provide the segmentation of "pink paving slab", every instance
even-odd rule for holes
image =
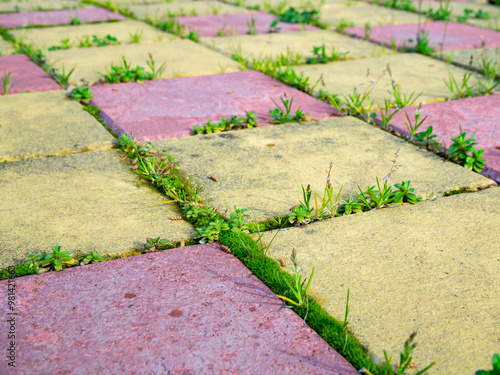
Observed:
[[[216,244],[180,248],[43,274],[15,279],[16,315],[8,315],[8,303],[2,303],[2,332],[9,332],[10,324],[6,319],[14,317],[18,334],[14,340],[17,351],[16,373],[23,374],[216,374],[277,374],[284,373],[354,375],[359,373],[288,308],[236,258],[221,251]],[[11,373],[5,355],[0,364],[0,374]],[[0,281],[0,286],[7,292],[8,280]]]
[[[125,20],[126,18],[121,15],[102,8],[90,7],[91,8],[66,10],[42,11],[33,12],[11,13],[0,14],[0,26],[4,28],[14,28],[26,26],[49,26],[65,24],[70,24],[71,20],[76,16],[82,23],[101,22],[112,20]]]
[[[486,47],[500,47],[500,32],[494,31],[460,23],[449,22],[447,27],[443,50],[468,49]],[[412,47],[415,45],[416,37],[420,26],[416,23],[414,24],[386,25],[378,26],[372,26],[370,38],[370,41],[383,44],[391,48],[391,41],[393,40],[396,46],[401,49],[403,46]],[[428,35],[429,45],[435,47],[436,50],[440,50],[446,25],[444,21],[421,23],[422,28]],[[344,29],[345,33],[358,38],[364,38],[365,34],[365,27],[354,27]],[[410,38],[413,42],[408,42]]]
[[[33,92],[55,90],[61,89],[61,87],[54,81],[39,67],[34,63],[25,55],[8,55],[6,56],[0,56],[0,82],[3,82],[4,77],[4,73],[10,73],[10,80],[12,84],[8,90],[8,94],[13,94],[23,92]],[[0,94],[4,95],[4,88],[2,84],[0,87]]]
[[[94,96],[90,103],[101,108],[100,116],[118,135],[133,132],[138,140],[148,141],[189,135],[195,125],[233,115],[244,116],[246,111],[252,111],[258,114],[259,125],[269,125],[272,118],[268,111],[275,107],[270,98],[281,104],[280,98],[284,93],[294,98],[292,112],[299,108],[307,112],[312,119],[320,119],[340,114],[333,107],[256,71],[241,72],[150,81],[142,83],[125,83],[94,86],[92,89]]]
[[[418,131],[423,131],[429,126],[433,126],[433,133],[438,136],[437,141],[444,141],[447,148],[451,146],[451,137],[460,135],[459,126],[461,124],[463,130],[470,136],[478,129],[474,138],[481,142],[477,147],[485,150],[483,157],[486,161],[486,167],[483,171],[483,175],[490,175],[495,181],[500,182],[500,95],[489,95],[480,97],[462,99],[445,102],[422,105],[422,118],[428,114],[427,119]],[[414,112],[417,106],[413,106],[404,109],[394,116],[390,123],[392,127],[402,134],[409,135],[403,119],[407,112],[410,119],[414,119]]]
[[[187,31],[192,30],[197,32],[200,37],[215,37],[220,30],[224,27],[225,35],[229,37],[233,33],[237,35],[243,35],[248,34],[249,29],[248,24],[251,24],[253,18],[255,22],[255,34],[264,34],[269,32],[271,23],[277,19],[276,16],[263,12],[248,12],[246,13],[225,15],[221,14],[204,16],[189,16],[176,18],[178,22],[184,25]],[[303,25],[283,22],[279,22],[276,27],[280,28],[279,32],[292,32],[304,30],[320,30],[312,25]]]

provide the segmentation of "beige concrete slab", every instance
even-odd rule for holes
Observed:
[[[283,33],[252,35],[245,35],[219,38],[203,38],[202,43],[213,48],[229,56],[236,51],[240,51],[245,58],[250,58],[269,57],[276,58],[287,53],[296,54],[301,54],[304,59],[308,57],[313,57],[313,46],[319,46],[324,44],[328,53],[333,48],[340,53],[349,53],[342,58],[350,59],[373,56],[378,56],[382,54],[393,54],[392,50],[374,44],[369,42],[352,38],[338,33],[325,30],[307,31],[291,33]]]
[[[133,66],[139,65],[147,69],[148,54],[151,53],[158,67],[166,61],[166,69],[161,78],[168,78],[176,76],[189,76],[215,74],[222,71],[227,72],[239,71],[239,65],[233,60],[192,41],[186,39],[142,44],[134,44],[114,46],[109,46],[105,48],[99,47],[69,50],[49,51],[47,55],[48,62],[58,68],[65,66],[66,70],[77,67],[71,77],[71,83],[76,83],[83,80],[93,83],[101,79],[100,73],[106,73],[106,69],[110,68],[111,63],[119,65],[123,55]]]
[[[466,2],[450,2],[448,8],[446,8],[446,3],[443,2],[442,7],[450,10],[452,18],[461,17],[465,15],[464,11],[467,9],[476,12],[480,10],[484,13],[487,12],[492,19],[500,17],[500,7],[488,4],[481,4]],[[430,9],[436,11],[440,9],[440,3],[438,2],[426,1],[428,2],[421,2],[421,11],[427,11]],[[419,8],[419,2],[414,0],[413,4],[418,11]]]
[[[193,227],[185,221],[170,221],[170,217],[180,215],[180,209],[175,204],[154,204],[166,200],[165,196],[145,183],[136,188],[137,177],[129,170],[130,161],[121,161],[124,155],[120,150],[107,150],[50,158],[0,164],[0,194],[2,198],[0,209],[0,225],[2,236],[0,243],[0,268],[26,260],[29,253],[50,252],[53,246],[58,245],[76,255],[96,251],[103,255],[124,255],[138,249],[142,249],[147,237],[159,237],[173,241],[193,238]]]
[[[14,52],[14,49],[12,45],[8,42],[7,41],[0,38],[0,55],[4,55],[11,54]]]
[[[218,134],[204,135],[158,141],[153,142],[160,149],[165,149],[179,161],[182,169],[189,177],[199,179],[206,187],[206,192],[214,206],[222,213],[234,206],[253,209],[259,220],[289,214],[289,208],[302,200],[301,184],[310,184],[314,191],[323,192],[326,181],[326,169],[333,160],[332,185],[336,189],[344,186],[343,197],[355,196],[356,187],[376,184],[376,177],[382,178],[389,172],[394,152],[400,148],[400,161],[404,166],[393,183],[410,180],[419,195],[426,199],[434,198],[450,191],[487,185],[495,182],[450,162],[444,162],[442,158],[414,146],[364,122],[350,117],[327,119],[309,123],[305,127],[299,124],[279,125]],[[219,178],[218,182],[209,179],[210,174]]]
[[[181,2],[160,3],[140,5],[134,5],[127,7],[137,18],[142,19],[148,18],[157,19],[163,19],[174,16],[187,16],[221,14],[245,13],[248,10],[236,6],[216,1],[185,1]]]
[[[489,19],[471,19],[467,20],[467,23],[480,27],[494,30],[499,31],[500,31],[500,16],[495,16],[497,17],[492,17]]]
[[[352,94],[356,86],[359,93],[371,89],[371,98],[379,105],[384,105],[384,98],[390,98],[393,96],[387,91],[392,89],[389,76],[385,69],[389,63],[395,82],[400,85],[400,91],[409,97],[413,91],[417,94],[422,93],[417,102],[427,103],[431,102],[442,101],[452,96],[443,79],[449,80],[449,71],[460,84],[465,70],[456,66],[415,53],[416,54],[400,54],[347,61],[340,61],[327,64],[298,66],[293,68],[299,73],[311,76],[311,82],[315,82],[322,74],[325,85],[323,88],[332,93],[340,93],[346,95]],[[469,80],[470,85],[476,84],[477,80],[473,77]],[[318,86],[317,90],[322,87]]]
[[[72,9],[82,7],[78,0],[24,0],[20,1],[18,0],[8,1],[2,0],[0,3],[0,13],[9,12],[22,12],[42,10],[51,10],[68,9]]]
[[[33,43],[44,50],[52,46],[61,45],[61,40],[69,39],[70,44],[72,48],[78,48],[81,41],[89,37],[91,41],[93,35],[100,37],[104,37],[108,35],[116,38],[122,44],[127,44],[132,43],[131,34],[142,33],[140,43],[145,43],[156,42],[160,40],[172,38],[171,34],[165,33],[143,22],[131,20],[120,22],[75,25],[69,26],[62,26],[46,28],[12,30],[11,33],[18,39],[23,39],[29,43]]]
[[[491,357],[498,349],[498,338],[500,334],[500,259],[497,252],[500,247],[500,189],[494,188],[480,192],[457,195],[420,203],[347,216],[284,231],[278,234],[271,246],[269,256],[277,260],[282,257],[288,260],[294,246],[304,275],[308,275],[316,267],[309,294],[329,313],[342,322],[344,318],[347,290],[350,289],[348,326],[353,334],[378,357],[383,359],[383,349],[393,355],[393,362],[397,362],[404,342],[412,332],[417,331],[417,347],[414,352],[413,361],[420,370],[434,360],[437,364],[428,373],[448,375],[472,374],[481,369],[491,369]],[[275,232],[269,232],[263,237],[268,243]]]
[[[482,60],[491,62],[495,67],[495,63],[498,70],[500,70],[500,48],[491,48],[487,49],[470,49],[464,50],[444,51],[445,57],[450,61],[455,64],[463,66],[468,68],[470,66],[471,58],[472,56],[472,67],[478,70],[483,64]],[[498,71],[498,75],[500,76],[500,71]]]
[[[80,104],[67,98],[64,91],[48,91],[44,92],[0,96],[0,162],[1,162],[75,153],[92,150],[108,149],[114,146],[115,140],[103,126],[82,108]]]
[[[368,23],[372,26],[378,25],[391,24],[416,23],[420,20],[423,21],[423,17],[410,12],[401,11],[382,6],[370,5],[343,7],[324,5],[321,9],[319,21],[331,27],[336,27],[342,22],[352,22],[356,26],[363,26]]]

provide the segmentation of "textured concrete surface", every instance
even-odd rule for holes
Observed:
[[[468,2],[450,2],[448,8],[450,10],[452,19],[454,19],[457,17],[464,17],[465,13],[463,12],[467,9],[476,12],[480,11],[485,12],[489,14],[490,18],[496,18],[500,15],[500,11],[499,7],[489,4],[485,4],[485,2],[481,4],[467,1]],[[431,9],[435,12],[439,10],[440,6],[439,2],[433,2],[427,1],[421,3],[421,11],[427,11]],[[417,10],[419,6],[419,1],[412,1]],[[442,4],[443,9],[446,9],[446,2]]]
[[[122,55],[133,67],[140,65],[148,70],[146,62],[149,58],[147,54],[151,53],[158,68],[164,61],[167,67],[161,78],[168,78],[178,76],[190,76],[212,74],[218,73],[222,71],[227,72],[239,71],[239,64],[233,60],[187,39],[143,44],[134,44],[103,47],[96,47],[70,50],[48,51],[47,56],[48,62],[58,67],[64,66],[68,69],[77,66],[69,82],[76,83],[83,79],[93,84],[102,78],[99,73],[105,74],[110,68],[111,64],[120,65]]]
[[[37,47],[45,49],[52,46],[61,45],[61,40],[69,38],[72,48],[79,48],[79,42],[86,37],[90,37],[91,41],[93,35],[100,37],[104,37],[108,35],[115,37],[122,44],[132,43],[131,34],[138,33],[142,33],[140,43],[157,42],[160,37],[167,39],[173,36],[157,29],[145,23],[132,20],[126,20],[128,21],[108,23],[75,25],[36,29],[25,29],[13,30],[12,33],[16,38],[24,38],[25,42],[30,43],[35,43]]]
[[[11,0],[4,0],[0,2],[0,12],[11,12],[48,10],[67,9],[71,9],[80,7],[80,3],[76,0]]]
[[[403,23],[418,22],[419,15],[408,12],[396,10],[387,7],[372,5],[365,5],[363,6],[346,7],[328,6],[322,6],[320,14],[320,21],[325,24],[331,27],[337,27],[341,21],[346,21],[354,23],[357,26],[363,26],[368,23],[372,26],[386,24],[398,24]]]
[[[252,17],[255,22],[255,34],[262,34],[269,33],[270,25],[277,17],[268,13],[260,12],[247,12],[243,13],[226,15],[194,16],[180,17],[176,20],[185,26],[186,31],[192,30],[198,32],[200,37],[216,37],[218,32],[224,31],[226,36],[235,35],[243,35],[248,34],[249,29],[248,24],[252,24]],[[306,30],[319,30],[313,26],[279,22],[276,27],[280,28],[280,33],[292,32]]]
[[[114,139],[103,126],[81,107],[79,103],[67,99],[64,90],[39,93],[30,93],[2,96],[0,98],[0,162],[67,154],[99,149],[110,149],[114,143]]]
[[[114,20],[125,20],[126,18],[119,14],[110,11],[103,8],[90,7],[84,9],[45,11],[20,13],[6,14],[0,14],[0,26],[4,28],[12,28],[35,25],[40,26],[45,26],[66,24],[70,24],[72,18],[77,17],[83,23],[96,22]]]
[[[442,50],[449,50],[479,48],[483,46],[488,48],[500,46],[500,32],[479,28],[475,26],[458,23],[441,21],[425,23],[424,29],[428,34],[429,45],[434,47],[437,51]],[[419,23],[412,24],[398,25],[385,25],[372,27],[372,31],[370,37],[371,41],[384,44],[390,48],[392,40],[397,47],[414,47],[419,29]],[[352,28],[346,28],[344,32],[354,37],[364,38],[365,34],[364,27],[354,27]],[[443,34],[445,37],[443,46]]]
[[[307,125],[284,125],[218,134],[203,135],[152,142],[160,149],[165,149],[180,162],[181,169],[192,178],[198,179],[206,185],[206,192],[214,206],[222,213],[229,207],[237,206],[254,210],[258,220],[289,214],[289,208],[302,200],[301,184],[310,184],[314,192],[323,193],[326,181],[326,171],[330,162],[334,163],[331,177],[332,185],[337,192],[344,185],[342,197],[354,196],[358,184],[363,187],[376,184],[376,177],[383,178],[389,171],[395,150],[400,149],[401,173],[394,175],[392,183],[399,183],[403,180],[411,180],[416,192],[425,199],[435,198],[447,192],[467,188],[473,188],[496,183],[451,162],[446,162],[440,157],[418,148],[383,131],[353,118],[346,117],[321,120]],[[209,179],[210,174],[219,178],[218,182]]]
[[[136,5],[129,6],[128,8],[136,17],[142,19],[149,18],[161,20],[171,16],[193,16],[200,15],[223,14],[243,13],[246,9],[217,1],[208,1],[188,1],[150,4]]]
[[[400,92],[409,97],[414,91],[416,95],[422,92],[421,96],[417,99],[417,103],[422,102],[424,103],[442,101],[452,96],[444,81],[449,79],[449,72],[451,72],[457,81],[461,82],[465,70],[419,54],[397,54],[397,55],[377,57],[347,61],[341,61],[327,64],[298,66],[294,67],[297,73],[303,72],[307,76],[311,76],[310,81],[314,83],[322,76],[326,87],[317,86],[316,90],[323,88],[332,93],[340,93],[346,95],[352,94],[355,89],[362,93],[371,90],[370,97],[379,105],[384,105],[384,98],[393,98],[388,90],[392,90],[390,78],[386,69],[389,63],[395,82],[400,85]],[[468,81],[471,85],[477,82],[474,76]]]
[[[268,56],[275,58],[288,53],[294,54],[301,54],[303,58],[309,57],[313,57],[313,46],[318,46],[325,45],[328,54],[333,47],[338,53],[348,53],[342,58],[349,59],[373,56],[378,56],[382,54],[392,54],[392,51],[365,41],[355,39],[336,33],[325,30],[319,30],[315,31],[307,31],[292,33],[279,33],[255,35],[242,35],[222,38],[218,37],[214,38],[203,38],[202,43],[219,51],[229,56],[236,51],[241,51],[242,55],[247,58],[256,58]]]
[[[10,43],[2,39],[0,39],[0,55],[5,55],[10,54],[14,52],[14,48],[13,47]]]
[[[491,369],[491,356],[498,351],[500,296],[500,260],[497,252],[500,247],[500,189],[494,188],[480,192],[457,195],[419,203],[415,206],[407,205],[343,217],[281,232],[272,243],[269,255],[275,259],[288,258],[294,246],[305,276],[316,266],[309,293],[326,311],[339,319],[344,318],[347,290],[350,289],[348,327],[377,357],[383,358],[383,349],[392,354],[396,363],[404,342],[412,332],[417,331],[417,347],[414,352],[413,360],[419,370],[433,361],[437,362],[430,374],[472,374],[481,369]],[[265,241],[270,241],[274,233],[265,234]]]
[[[500,65],[500,48],[471,49],[450,51],[447,51],[445,54],[446,59],[449,59],[453,63],[467,68],[471,67],[476,70],[479,70],[483,68],[483,62],[492,62]],[[497,75],[500,79],[500,69],[497,73]],[[472,60],[472,67],[471,65],[471,58]]]
[[[2,199],[0,210],[0,225],[2,237],[0,244],[0,268],[27,260],[29,253],[49,252],[53,246],[58,245],[75,254],[84,254],[92,251],[112,255],[126,254],[136,249],[143,249],[147,237],[159,237],[173,241],[185,240],[193,237],[194,228],[186,221],[170,221],[170,217],[180,215],[180,209],[174,204],[155,204],[166,200],[165,196],[143,181],[139,188],[135,186],[139,178],[129,170],[130,164],[128,160],[120,161],[125,154],[118,150],[105,150],[50,158],[46,158],[0,164],[0,195]]]
[[[259,125],[269,125],[272,117],[268,112],[276,106],[270,98],[281,104],[280,99],[285,92],[293,100],[292,109],[293,113],[299,108],[308,113],[313,120],[339,114],[333,107],[256,71],[245,71],[232,73],[151,81],[140,84],[133,83],[95,86],[92,103],[101,109],[100,115],[111,128],[119,134],[132,132],[141,140],[153,140],[190,135],[194,126],[201,123],[222,118],[229,118],[233,115],[244,116],[246,111],[253,111],[258,114]]]
[[[8,95],[23,92],[32,92],[54,90],[60,89],[60,86],[47,75],[42,68],[39,67],[25,55],[18,55],[0,56],[0,81],[3,83],[4,79],[5,73],[9,74],[10,72],[9,80],[12,84],[8,90]],[[4,95],[4,85],[0,85],[0,94]]]
[[[500,182],[500,146],[500,128],[497,123],[500,116],[500,95],[491,95],[486,96],[422,105],[423,116],[429,116],[418,131],[423,131],[429,126],[433,126],[433,134],[437,135],[437,140],[444,142],[447,148],[451,146],[451,138],[460,135],[460,125],[462,130],[467,132],[469,137],[477,130],[474,138],[481,143],[475,148],[482,148],[486,151],[483,156],[486,161],[486,167],[483,171],[484,175],[489,175],[498,182]],[[390,124],[402,134],[409,134],[403,119],[407,112],[411,119],[417,106],[405,108],[393,117]]]
[[[358,373],[352,366],[305,324],[303,320],[287,307],[236,258],[223,252],[215,244],[186,247],[39,275],[16,279],[16,299],[22,302],[17,310],[20,329],[16,347],[20,349],[16,368],[25,373],[76,373],[85,359],[85,372],[97,374],[147,374],[246,373],[275,374],[288,373],[354,375]],[[2,361],[0,369],[8,372],[7,361]],[[5,318],[1,327],[10,330]],[[7,291],[7,281],[1,281],[1,286]],[[55,339],[55,332],[65,333]],[[3,304],[4,313],[9,312]]]

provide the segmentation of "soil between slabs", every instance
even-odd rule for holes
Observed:
[[[25,373],[119,374],[123,372],[165,374],[176,373],[191,374],[211,372],[215,373],[278,374],[289,373],[355,375],[357,371],[289,309],[236,258],[223,252],[215,245],[198,245],[127,258],[45,274],[25,277],[16,280],[16,298],[20,302],[16,317],[19,328],[17,344],[20,351],[16,368]],[[6,371],[7,361],[1,361],[0,370]],[[4,319],[2,326],[7,329],[8,322]],[[2,287],[7,288],[7,281],[1,281]]]

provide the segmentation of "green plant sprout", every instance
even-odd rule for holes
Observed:
[[[389,124],[392,119],[401,109],[400,107],[393,108],[391,99],[384,98],[384,107],[380,109],[381,125],[380,125],[382,129],[386,130],[389,128]],[[371,118],[375,117],[377,113],[372,113]]]
[[[78,25],[82,24],[81,20],[76,16],[74,16],[70,21],[70,25]]]
[[[440,150],[441,144],[440,142],[436,141],[437,135],[433,134],[433,128],[434,127],[430,126],[424,131],[416,134],[416,136],[420,145],[425,147],[429,150],[434,152],[438,152]]]
[[[298,107],[294,115],[292,112],[293,96],[291,99],[284,92],[284,96],[279,98],[284,106],[284,110],[271,98],[270,98],[276,107],[268,112],[275,118],[269,122],[280,124],[288,122],[296,122],[301,123],[301,121],[308,121],[311,119]]]
[[[390,79],[392,88],[391,92],[395,102],[396,107],[399,108],[410,106],[422,95],[422,92],[417,95],[416,96],[414,90],[407,98],[406,94],[402,94],[401,92],[399,83],[396,83],[392,75],[392,72],[388,63],[387,65],[387,69]]]
[[[11,73],[6,71],[5,67],[4,69],[3,82],[3,95],[7,95],[12,84],[14,79]]]
[[[345,18],[342,18],[337,25],[336,30],[337,32],[342,33],[343,33],[344,29],[350,27],[354,27],[355,25],[355,23]]]
[[[198,32],[194,30],[189,30],[189,32],[186,37],[186,38],[191,40],[195,42],[200,42],[200,37]]]
[[[366,22],[364,26],[364,40],[368,41],[370,39],[372,30],[370,23]]]
[[[500,355],[497,353],[493,355],[492,362],[492,370],[482,370],[476,371],[475,375],[500,375]]]
[[[421,103],[420,103],[418,108],[415,110],[414,115],[414,120],[413,124],[409,117],[407,112],[405,112],[405,116],[403,119],[407,128],[411,140],[413,141],[417,131],[420,127],[425,121],[428,117],[428,115],[421,119],[420,118],[422,114]]]
[[[467,133],[463,132],[460,124],[460,135],[456,137],[452,137],[451,139],[453,143],[447,151],[449,159],[461,165],[470,170],[473,170],[480,173],[485,166],[485,160],[482,156],[485,150],[481,149],[476,150],[475,146],[480,143],[474,139],[476,132],[476,130],[471,138],[467,138]]]
[[[247,21],[246,23],[248,30],[248,34],[251,35],[255,35],[256,33],[256,20],[253,15],[250,20],[251,21]]]
[[[319,21],[319,17],[320,9],[315,9],[307,10],[309,9],[298,10],[293,7],[289,7],[288,9],[284,10],[278,10],[274,12],[279,17],[281,21],[289,23],[294,23],[307,24],[318,25]]]
[[[140,43],[141,40],[143,35],[143,31],[141,30],[137,30],[133,33],[129,33],[130,41],[133,43]]]
[[[192,129],[192,134],[206,134],[217,133],[221,131],[236,130],[246,128],[250,129],[258,126],[257,114],[255,112],[247,111],[245,116],[238,117],[234,115],[229,118],[221,118],[219,123],[217,123],[210,120],[205,123],[195,125],[193,131]]]
[[[147,80],[151,80],[159,78],[163,73],[166,68],[166,62],[157,68],[155,64],[156,64],[151,54],[149,54],[149,58],[146,62],[151,72],[146,72],[145,68],[137,65],[136,68],[131,68],[131,64],[127,62],[124,56],[121,57],[120,65],[115,65],[111,64],[110,68],[106,70],[106,74],[99,73],[105,80],[108,83],[128,82],[135,81],[141,82]]]
[[[326,51],[325,44],[323,44],[319,46],[313,46],[312,52],[314,56],[306,59],[306,63],[311,64],[321,63],[325,63],[334,61],[338,61],[344,58],[349,52],[339,52],[332,46],[331,52],[327,54]]]
[[[67,72],[66,71],[64,65],[63,65],[60,70],[56,68],[52,67],[49,68],[49,73],[57,83],[66,89],[68,89],[67,88],[69,84],[69,80],[76,68],[76,66],[71,69]]]
[[[86,87],[79,85],[70,92],[69,97],[74,100],[81,101],[89,101],[93,96],[93,94],[89,87]]]
[[[91,264],[101,262],[103,261],[102,255],[101,257],[96,251],[92,251],[91,253],[84,258],[80,264],[81,265]]]
[[[309,288],[315,271],[315,266],[312,270],[308,280],[306,276],[303,280],[302,277],[302,271],[299,265],[297,257],[295,248],[293,248],[292,253],[290,258],[293,264],[292,271],[292,275],[293,281],[285,280],[288,285],[290,291],[295,300],[293,300],[287,297],[278,295],[277,296],[285,301],[290,303],[296,306],[301,306],[308,301],[307,293]],[[306,285],[304,290],[304,284]]]
[[[49,51],[60,50],[70,49],[71,47],[70,39],[68,38],[64,39],[61,39],[59,45],[55,45],[48,48]]]
[[[408,47],[404,46],[403,49],[409,52],[416,52],[425,55],[429,56],[435,51],[434,47],[429,45],[429,34],[422,29],[417,32],[414,47]],[[408,39],[408,43],[412,44],[414,41],[413,39]]]
[[[150,237],[146,237],[146,243],[144,246],[145,251],[148,252],[154,252],[162,250],[168,249],[170,242],[166,239],[162,239],[159,237],[154,238]]]
[[[268,33],[278,33],[281,29],[281,27],[278,27],[279,21],[279,19],[275,20],[273,20],[270,25]]]
[[[52,248],[53,252],[48,254],[44,252],[40,255],[29,254],[29,258],[33,266],[42,268],[38,270],[39,273],[46,272],[50,270],[60,271],[66,266],[70,266],[75,264],[75,261],[72,257],[70,251],[61,251],[61,246],[55,246]]]
[[[102,47],[112,45],[118,45],[122,43],[118,42],[117,38],[110,35],[107,35],[103,37],[100,37],[96,35],[92,35],[92,44],[98,47]]]
[[[444,79],[444,81],[450,92],[455,100],[456,99],[474,96],[474,88],[478,86],[477,83],[469,87],[469,81],[472,76],[472,72],[464,72],[461,83],[459,85],[454,75],[450,71],[448,72],[449,78],[448,80]]]

